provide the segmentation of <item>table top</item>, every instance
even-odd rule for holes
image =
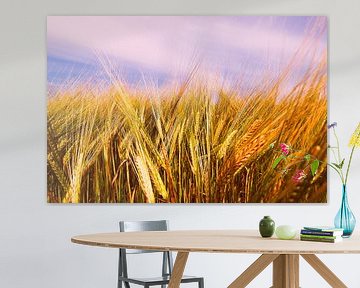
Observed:
[[[234,253],[265,254],[325,254],[360,253],[360,235],[355,235],[340,242],[336,243],[326,243],[318,242],[300,241],[298,237],[292,240],[281,240],[274,237],[270,238],[262,238],[256,230],[190,230],[186,231],[128,232],[107,233],[103,233],[75,236],[70,240],[75,243],[93,246],[133,249],[149,250],[172,251],[195,252]]]

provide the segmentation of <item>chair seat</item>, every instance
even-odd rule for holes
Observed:
[[[130,278],[123,277],[119,277],[119,280],[140,285],[148,284],[153,285],[155,285],[168,284],[170,280],[170,276],[163,276],[159,277],[138,278],[134,277]],[[196,282],[203,278],[201,277],[189,276],[185,275],[182,278],[181,283]]]

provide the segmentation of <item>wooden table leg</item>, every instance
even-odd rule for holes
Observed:
[[[280,255],[274,254],[263,254],[244,271],[239,277],[228,286],[228,288],[244,288],[271,263]]]
[[[346,288],[347,286],[329,269],[316,255],[312,254],[302,254],[301,256],[316,270],[331,287],[340,288]]]
[[[273,288],[299,288],[299,255],[293,254],[282,254],[274,260],[273,265]]]
[[[178,252],[176,258],[173,269],[168,287],[169,288],[179,288],[186,264],[188,258],[189,252]]]

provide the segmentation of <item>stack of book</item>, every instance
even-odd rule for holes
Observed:
[[[341,241],[342,241],[343,229],[339,228],[329,227],[304,227],[301,231],[300,235],[300,239],[303,241],[311,241],[322,242],[335,243]]]

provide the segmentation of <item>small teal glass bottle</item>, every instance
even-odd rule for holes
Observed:
[[[356,224],[356,220],[354,215],[351,210],[348,203],[347,190],[347,189],[346,185],[343,185],[342,190],[342,199],[341,206],[335,218],[334,223],[335,227],[337,228],[341,228],[344,230],[343,233],[343,238],[347,238],[351,236],[354,230]]]

